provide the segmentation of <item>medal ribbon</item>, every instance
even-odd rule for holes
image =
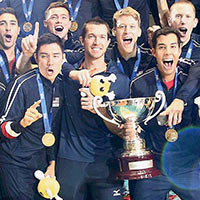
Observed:
[[[30,0],[29,6],[27,10],[27,7],[26,0],[22,0],[23,10],[26,21],[29,22],[31,18],[33,7],[34,0]]]
[[[72,0],[68,0],[68,5],[70,12],[71,17],[71,21],[75,21],[78,14],[78,13],[81,3],[82,0],[79,0],[76,5],[75,9],[73,12],[72,4]]]
[[[193,41],[191,40],[187,53],[185,58],[186,58],[190,59],[192,54],[193,46]]]
[[[131,81],[136,77],[140,63],[141,59],[141,52],[140,47],[137,46],[137,55],[138,57],[135,63],[131,77]],[[117,65],[119,69],[122,73],[125,73],[122,65],[120,61],[119,57],[117,57]]]
[[[115,5],[117,9],[118,10],[122,9],[120,5],[118,0],[114,0]],[[124,8],[126,8],[128,6],[129,0],[124,0],[123,7]]]
[[[164,93],[163,88],[161,82],[158,75],[158,72],[157,67],[154,72],[155,77],[156,79],[156,83],[157,89],[163,91]],[[172,97],[174,100],[176,92],[177,88],[178,76],[178,70],[176,67],[175,79],[174,84],[173,97]],[[165,110],[167,107],[167,100],[164,107]]]
[[[164,93],[163,88],[161,84],[161,82],[158,75],[158,72],[157,67],[154,72],[154,74],[156,79],[156,83],[157,89],[163,91]],[[178,76],[178,70],[176,67],[175,79],[174,84],[173,97],[172,97],[174,100],[176,92],[177,88]],[[167,107],[167,100],[164,106],[164,109],[168,108]],[[174,128],[173,124],[172,127],[169,128]]]
[[[3,59],[2,55],[0,55],[0,65],[6,81],[8,84],[10,82],[10,78],[7,68]]]
[[[43,116],[43,120],[45,131],[45,133],[50,133],[51,131],[52,114],[52,107],[48,116],[47,111],[47,109],[45,97],[43,84],[39,73],[39,71],[37,68],[36,72],[37,76],[36,80],[37,78],[37,82],[39,90],[41,103],[42,112]]]
[[[11,82],[10,81],[10,76],[7,69],[6,65],[2,56],[1,54],[0,56],[0,66],[4,75],[6,82],[7,83]],[[20,53],[19,49],[15,47],[15,51],[16,61],[17,63],[17,59],[19,58]]]
[[[20,55],[20,52],[18,48],[16,47],[15,46],[15,51],[16,61],[17,61]]]

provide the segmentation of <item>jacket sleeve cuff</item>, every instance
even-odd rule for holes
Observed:
[[[22,128],[20,124],[15,122],[10,121],[6,121],[8,122],[4,122],[1,126],[1,129],[4,136],[9,139],[13,139],[17,137],[21,134]]]

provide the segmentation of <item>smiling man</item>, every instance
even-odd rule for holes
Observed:
[[[181,42],[182,52],[180,57],[192,59],[196,61],[200,61],[200,56],[199,58],[200,52],[200,36],[196,34],[192,33],[193,29],[197,26],[198,22],[198,20],[196,17],[196,11],[194,6],[190,1],[184,0],[180,0],[173,4],[170,8],[170,14],[168,22],[170,26],[178,30],[180,34]]]
[[[143,72],[146,68],[149,68],[154,65],[151,62],[154,60],[150,49],[142,48],[143,47],[137,45],[138,38],[141,36],[142,31],[140,27],[140,15],[137,11],[130,7],[126,7],[116,12],[115,13],[113,17],[113,28],[112,32],[114,37],[115,35],[117,41],[112,48],[109,48],[107,53],[106,55],[116,62],[118,67],[122,73],[126,74],[129,78],[131,81],[137,75]]]
[[[138,200],[161,199],[165,199],[168,192],[172,190],[178,194],[181,199],[189,199],[193,200],[197,199],[200,195],[199,187],[195,187],[200,183],[198,171],[198,164],[199,154],[197,156],[195,150],[197,142],[193,141],[187,142],[188,135],[185,136],[178,132],[182,129],[188,127],[197,118],[197,112],[194,112],[194,97],[191,96],[185,107],[182,118],[182,122],[178,125],[169,127],[162,124],[159,126],[156,118],[152,119],[146,126],[141,123],[145,135],[149,135],[152,150],[155,154],[155,166],[162,172],[161,175],[148,179],[144,179],[130,182],[131,193],[134,198]],[[179,31],[171,28],[167,27],[162,29],[157,30],[154,35],[152,41],[153,47],[152,52],[157,61],[157,67],[153,68],[142,75],[133,80],[131,84],[131,97],[144,97],[155,96],[156,91],[160,90],[164,92],[166,97],[166,103],[164,107],[165,109],[173,100],[176,94],[179,90],[186,80],[187,76],[178,66],[178,60],[181,52]],[[170,139],[171,133],[173,133],[177,138]],[[166,151],[166,147],[170,146]],[[199,136],[197,140],[199,141]]]
[[[64,78],[64,91],[65,105],[62,120],[61,135],[60,139],[57,163],[57,178],[61,185],[60,196],[67,200],[85,200],[89,192],[91,198],[87,199],[112,200],[122,200],[121,191],[122,182],[116,180],[115,173],[116,165],[115,165],[116,141],[117,138],[107,129],[103,121],[98,115],[91,111],[92,107],[91,101],[93,97],[87,88],[83,86],[79,75],[83,72],[88,72],[90,80],[93,75],[101,75],[107,77],[112,74],[116,75],[117,79],[111,86],[110,91],[114,91],[116,99],[125,98],[129,96],[129,79],[124,75],[120,73],[116,67],[115,63],[108,59],[105,59],[105,53],[110,41],[108,24],[100,18],[93,18],[85,23],[82,29],[82,34],[80,39],[85,49],[85,54],[84,59],[72,66],[69,76],[63,70]],[[82,92],[86,93],[86,96],[81,96]]]
[[[6,93],[7,101],[2,118],[0,119],[1,125],[0,134],[1,138],[0,151],[0,182],[3,183],[1,187],[1,191],[5,192],[3,199],[25,199],[27,200],[40,199],[36,188],[37,180],[34,176],[34,172],[39,169],[45,172],[45,176],[50,175],[48,176],[54,177],[55,159],[55,141],[57,142],[59,116],[62,103],[60,78],[57,76],[60,72],[64,56],[63,51],[63,45],[60,38],[50,33],[46,33],[39,38],[35,56],[36,60],[38,64],[38,68],[31,70],[15,79],[7,88]],[[47,142],[50,137],[51,144]]]
[[[69,28],[71,27],[70,13],[65,3],[61,2],[54,2],[49,5],[45,12],[45,16],[44,25],[49,31],[50,32],[58,36],[62,39],[64,43],[64,47],[66,58],[69,63],[73,64],[79,60],[83,55],[83,48],[79,41],[73,39],[73,34],[69,32]]]

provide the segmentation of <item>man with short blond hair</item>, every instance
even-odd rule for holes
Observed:
[[[151,49],[146,49],[141,46],[137,45],[138,39],[141,35],[142,31],[140,27],[141,20],[140,19],[140,15],[137,11],[130,7],[127,7],[120,10],[116,11],[113,17],[113,24],[112,35],[116,37],[116,42],[113,47],[108,49],[107,56],[109,57],[117,63],[117,67],[121,70],[120,71],[128,76],[130,80],[133,80],[137,75],[141,73],[148,68],[150,68],[154,59],[151,53]]]

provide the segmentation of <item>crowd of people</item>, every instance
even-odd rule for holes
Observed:
[[[195,98],[199,96],[200,66],[200,33],[198,20],[200,7],[199,1],[179,0],[174,1],[160,0],[145,0],[141,1],[117,0],[70,0],[64,1],[28,0],[1,0],[0,5],[0,153],[0,200],[23,200],[44,199],[37,191],[38,180],[34,176],[34,172],[39,169],[43,171],[45,176],[56,178],[60,184],[59,196],[66,200],[160,200],[169,199],[170,191],[177,199],[190,200],[200,199],[199,154],[198,150],[200,126],[198,107],[195,103]],[[157,91],[161,90],[166,96],[166,102],[162,111],[146,125],[141,122],[142,131],[141,135],[146,141],[147,149],[153,152],[155,167],[159,172],[156,177],[133,180],[121,180],[116,177],[120,167],[117,159],[123,150],[123,143],[134,138],[136,133],[131,119],[127,118],[123,125],[119,127],[111,125],[98,116],[93,107],[93,101],[94,97],[89,90],[91,79],[98,74],[107,77],[114,74],[117,80],[111,83],[110,91],[115,93],[114,100],[142,97],[154,97]],[[176,141],[170,141],[166,135],[170,131],[176,134]],[[149,27],[149,14],[151,10],[156,25]],[[158,119],[165,119],[165,123],[161,123]]]

